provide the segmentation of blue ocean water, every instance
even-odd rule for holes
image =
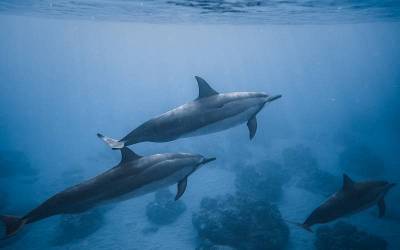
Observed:
[[[0,8],[0,214],[24,215],[53,194],[107,170],[119,162],[120,154],[108,148],[95,136],[99,131],[118,139],[148,119],[196,98],[198,90],[195,75],[203,76],[218,92],[257,91],[284,95],[281,99],[268,105],[257,116],[259,128],[254,139],[249,141],[247,127],[243,125],[219,133],[162,143],[140,143],[131,147],[135,152],[146,155],[164,152],[187,152],[216,157],[217,161],[189,176],[187,191],[177,204],[169,202],[174,197],[166,190],[74,215],[55,216],[26,226],[13,238],[0,242],[0,247],[6,249],[317,249],[400,249],[400,187],[395,187],[386,195],[386,217],[379,219],[376,207],[322,226],[315,226],[315,233],[310,233],[286,221],[303,222],[310,212],[341,186],[342,174],[346,173],[357,181],[374,179],[400,182],[400,22],[400,5],[398,1],[120,1],[95,0],[75,1],[12,1],[2,0]],[[175,193],[176,187],[170,187],[170,192]]]

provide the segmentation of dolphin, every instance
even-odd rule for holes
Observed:
[[[207,163],[215,160],[215,158],[206,158],[200,155],[183,153],[168,153],[151,155],[141,157],[126,147],[121,150],[122,159],[119,164],[107,171],[93,178],[59,192],[22,217],[8,216],[6,215],[0,216],[0,220],[5,224],[6,229],[4,239],[13,235],[26,224],[29,224],[55,215],[64,214],[72,214],[81,213],[94,207],[99,205],[121,201],[149,193],[154,191],[171,185],[177,183],[177,192],[175,200],[179,199],[184,193],[186,189],[188,176],[197,170],[201,166]]]
[[[244,92],[218,93],[201,77],[195,76],[198,84],[199,93],[197,99],[180,106],[161,115],[145,122],[121,139],[117,140],[98,133],[97,136],[109,145],[113,149],[119,149],[134,144],[142,142],[165,142],[172,141],[177,139],[213,133],[228,129],[237,125],[247,122],[247,126],[249,130],[249,136],[251,140],[255,136],[257,128],[257,124],[256,115],[266,104],[280,98],[282,95],[275,95],[271,96],[261,92]]]
[[[390,189],[396,185],[395,183],[390,183],[386,181],[373,181],[355,182],[347,175],[343,173],[343,184],[342,188],[332,195],[321,205],[313,211],[303,223],[294,223],[311,232],[311,226],[318,224],[322,224],[330,222],[342,217],[351,215],[362,211],[375,205],[377,205],[379,209],[379,217],[383,217],[385,213],[385,203],[384,198]]]

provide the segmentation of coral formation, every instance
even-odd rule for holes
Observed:
[[[184,213],[186,209],[186,205],[181,200],[175,201],[173,193],[168,189],[163,189],[156,192],[154,201],[147,204],[146,209],[146,214],[149,221],[155,224],[160,225],[165,225],[170,224],[176,221],[182,213]]]
[[[236,189],[239,194],[244,194],[248,196],[252,197],[257,200],[272,201],[277,201],[281,198],[283,191],[282,187],[289,179],[287,173],[282,170],[282,166],[280,164],[270,161],[263,161],[253,166],[247,166],[242,168],[238,171],[236,176],[235,183]]]
[[[70,244],[71,242],[80,240],[85,238],[91,235],[97,231],[105,225],[105,212],[110,209],[107,207],[100,207],[91,210],[87,212],[80,214],[71,214],[62,216],[58,225],[56,229],[56,233],[55,237],[51,239],[52,245],[60,246]]]
[[[214,198],[204,198],[201,203],[201,208],[197,213],[193,214],[192,221],[193,225],[197,231],[200,241],[200,245],[199,249],[206,244],[210,244],[214,247],[221,245],[238,249],[285,249],[289,236],[289,229],[283,220],[277,207],[265,201],[255,199],[242,195],[227,195]]]

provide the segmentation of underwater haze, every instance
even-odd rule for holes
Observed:
[[[400,185],[387,192],[385,217],[379,219],[377,206],[323,225],[315,225],[312,234],[291,222],[302,223],[311,212],[342,186],[342,174],[346,172],[354,181],[381,180],[400,183],[400,1],[191,1],[172,0],[134,1],[87,0],[83,1],[15,1],[1,0],[0,9],[0,214],[24,215],[54,194],[114,167],[120,160],[120,153],[107,147],[95,134],[99,132],[120,139],[141,123],[198,97],[198,87],[194,76],[201,76],[218,92],[252,91],[283,95],[280,99],[266,105],[257,116],[258,128],[255,137],[250,141],[246,123],[222,132],[161,143],[141,143],[130,146],[137,154],[146,155],[168,152],[185,152],[218,158],[190,175],[185,194],[175,203],[176,186],[129,200],[95,208],[80,214],[59,215],[27,225],[14,237],[0,241],[0,249],[183,249],[284,249],[293,250],[400,249]],[[5,228],[0,224],[0,236],[4,235]]]

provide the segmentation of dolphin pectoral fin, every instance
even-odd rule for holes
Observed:
[[[1,217],[0,215],[0,219],[5,225],[6,230],[5,231],[6,235],[2,238],[5,239],[9,237],[12,236],[18,232],[25,224],[26,223],[26,219],[21,218],[13,216],[2,215]]]
[[[208,97],[213,95],[217,95],[219,93],[212,88],[210,86],[205,80],[198,76],[195,76],[196,80],[198,84],[199,92],[198,98],[196,99],[202,99],[200,98]]]
[[[120,149],[125,147],[124,142],[119,141],[109,137],[103,135],[99,133],[97,133],[97,137],[101,139],[109,146],[113,149]]]
[[[383,198],[379,200],[377,206],[378,204],[379,212],[379,217],[382,218],[384,216],[386,208],[384,199]]]
[[[175,201],[179,199],[184,193],[186,189],[187,185],[187,177],[185,177],[185,178],[178,182],[177,187],[177,193],[175,199]]]
[[[251,141],[254,137],[256,133],[257,127],[257,123],[256,116],[252,117],[249,121],[248,119],[247,126],[249,130],[249,137]]]
[[[120,149],[121,153],[121,160],[120,164],[136,160],[142,157],[143,156],[138,155],[130,149],[128,147],[124,147]]]

